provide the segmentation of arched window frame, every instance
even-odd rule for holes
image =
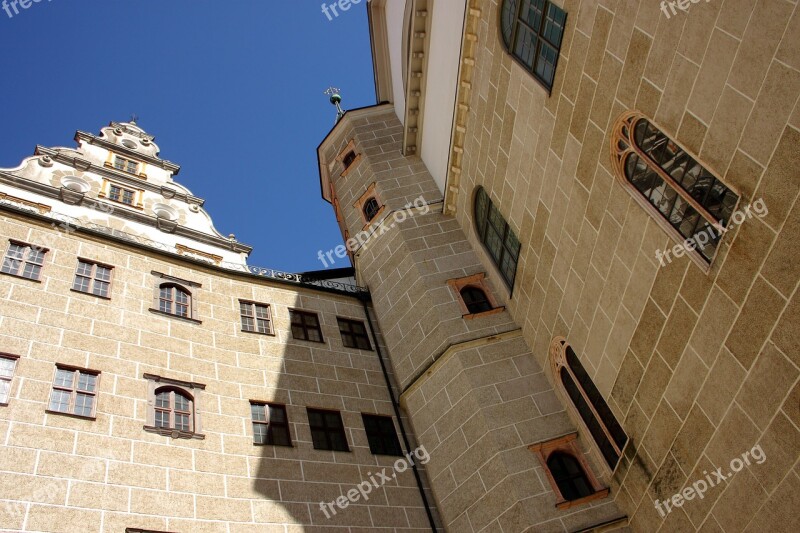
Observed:
[[[537,457],[556,497],[556,509],[565,510],[576,506],[607,497],[610,492],[609,488],[603,486],[594,474],[577,442],[578,434],[574,432],[529,446],[529,448]],[[569,500],[563,495],[559,486],[549,467],[549,459],[555,454],[562,454],[570,456],[578,462],[593,491],[591,494],[577,499]]]
[[[194,426],[194,397],[186,391],[174,386],[163,386],[155,389],[156,402],[154,408],[155,416],[154,425],[160,429],[176,430],[183,432],[193,432]],[[185,416],[188,420],[188,428],[177,428],[177,419],[178,415]],[[188,409],[178,409],[177,397],[183,398],[188,405]],[[168,405],[164,406],[158,403],[159,397],[163,394],[168,394]],[[159,413],[165,414],[167,418],[167,425],[160,425],[159,420]]]
[[[741,194],[720,179],[704,165],[699,160],[692,152],[666,134],[659,125],[639,111],[628,111],[618,117],[613,126],[610,143],[611,163],[616,178],[640,206],[651,215],[662,229],[677,243],[686,250],[686,255],[704,271],[708,272],[726,231],[727,220],[718,218],[711,213],[687,191],[649,155],[636,143],[635,132],[637,124],[643,120],[648,122],[695,163],[712,178],[737,198],[730,208],[730,214],[735,212],[741,199]],[[708,228],[717,235],[714,253],[708,257],[697,250],[694,238],[701,231],[695,231],[691,237],[685,237],[675,228],[666,216],[641,193],[631,181],[626,170],[628,159],[635,154],[653,172],[690,207],[699,214],[696,229],[706,223]]]
[[[199,324],[202,322],[198,319],[197,304],[197,290],[201,288],[201,284],[173,277],[159,272],[153,271],[151,273],[153,277],[153,299],[150,311],[158,314],[189,321]],[[170,308],[171,312],[163,310],[161,304],[161,291],[162,287],[173,287],[185,292],[188,296],[188,304],[189,313],[187,317],[174,312],[174,292],[173,295],[172,305]]]
[[[341,177],[345,177],[357,167],[363,156],[356,149],[355,140],[351,139],[335,160],[342,164],[342,170],[340,174]]]
[[[488,194],[483,187],[478,186],[475,191],[473,199],[473,215],[476,234],[485,251],[497,269],[500,276],[508,288],[509,292],[513,292],[513,288],[521,250],[521,245],[515,233],[501,213],[495,206]],[[500,243],[499,257],[495,257],[488,243],[490,230],[499,235]],[[509,273],[502,267],[507,258],[513,267]],[[491,220],[493,212],[496,219],[502,222],[502,228],[498,228]],[[484,206],[479,205],[483,196],[485,202]]]
[[[620,464],[625,448],[630,441],[623,428],[601,394],[597,391],[598,400],[595,402],[582,384],[575,371],[570,365],[568,360],[567,349],[571,347],[564,337],[557,337],[551,342],[549,354],[554,381],[557,385],[557,389],[563,398],[574,418],[588,440],[592,442],[601,464],[612,474]],[[603,452],[601,444],[584,419],[580,411],[567,390],[562,378],[562,371],[568,375],[592,415],[595,427],[610,445],[616,457],[607,457]],[[578,364],[582,366],[580,362],[575,352],[575,358]],[[586,379],[594,385],[587,373]],[[600,415],[602,411],[606,416]]]
[[[462,318],[469,320],[476,318],[503,312],[506,308],[498,304],[490,287],[484,273],[478,273],[467,277],[447,280],[447,283],[453,292],[455,299],[459,303],[462,313]],[[492,309],[478,313],[472,313],[466,304],[462,297],[461,292],[465,287],[473,287],[483,291]]]
[[[567,20],[567,13],[557,4],[562,3],[549,0],[532,0],[532,2],[541,2],[541,18],[539,26],[535,28],[523,21],[521,12],[524,4],[524,0],[504,0],[499,3],[499,14],[498,19],[500,39],[508,54],[550,94],[554,85],[560,54],[560,49],[565,37]],[[533,64],[529,65],[515,53],[517,39],[522,24],[533,34],[536,35],[537,45],[533,53]],[[547,46],[555,53],[552,63],[552,75],[550,79],[541,75],[538,70],[542,42],[546,42]],[[561,32],[547,31],[560,27]]]
[[[363,205],[362,210],[364,218],[367,222],[371,222],[378,214],[380,210],[380,205],[378,201],[375,197],[369,197]]]
[[[202,439],[206,438],[202,433],[201,405],[202,393],[205,388],[204,384],[173,379],[151,374],[144,374],[143,376],[148,382],[148,407],[146,417],[145,431],[155,433],[173,438],[182,438]],[[190,430],[176,429],[174,425],[175,401],[174,394],[179,394],[190,400]],[[157,427],[156,422],[156,411],[167,411],[170,410],[170,427]],[[159,392],[170,392],[170,404],[169,409],[157,406],[157,396]]]
[[[461,288],[459,292],[467,308],[471,314],[477,314],[486,312],[492,310],[493,307],[486,293],[482,288],[472,285],[468,285]],[[466,295],[473,295],[478,294],[481,296],[473,302],[468,301]],[[469,306],[473,305],[473,306],[477,304],[484,304],[489,307],[486,309],[476,309]]]
[[[185,318],[191,318],[192,304],[192,293],[186,288],[176,283],[168,282],[159,285],[159,310],[163,313]],[[164,290],[169,290],[169,298],[164,297]],[[182,300],[185,296],[185,301]]]
[[[386,206],[382,202],[375,182],[373,182],[353,205],[359,212],[364,225],[362,229],[367,229],[374,223],[381,220],[381,216],[385,210]],[[379,206],[377,211],[371,219],[367,219],[366,208],[367,203],[371,200],[374,200]]]

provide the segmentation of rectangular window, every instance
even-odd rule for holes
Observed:
[[[402,451],[395,428],[392,417],[384,416],[362,414],[362,417],[368,440],[371,453],[378,455],[382,455],[403,456]]]
[[[83,417],[94,417],[96,404],[96,389],[100,371],[81,369],[57,364],[56,373],[50,398],[49,411],[70,414]]]
[[[307,408],[307,412],[313,443],[313,448],[321,450],[344,451],[349,451],[345,432],[341,416],[339,412],[335,411]]]
[[[354,348],[366,350],[372,350],[371,344],[363,322],[347,319],[337,318],[339,328],[344,346],[350,348]]]
[[[107,266],[79,259],[74,281],[72,289],[76,291],[94,295],[105,298],[109,298],[112,267]]]
[[[272,335],[273,333],[270,306],[266,304],[259,304],[254,302],[244,301],[240,301],[240,312],[243,331],[268,335]]]
[[[109,188],[108,198],[113,201],[127,205],[134,205],[136,195],[136,191],[122,187],[117,185],[111,184]]]
[[[318,315],[314,313],[292,310],[290,310],[291,320],[291,327],[293,339],[304,340],[323,343],[323,339],[320,325]]]
[[[45,256],[47,250],[39,247],[17,242],[11,241],[3,262],[0,272],[33,280],[39,280]]]
[[[0,354],[0,405],[4,405],[8,403],[10,393],[11,383],[15,369],[16,363],[18,356],[7,354]]]
[[[254,444],[259,444],[285,446],[292,446],[286,409],[284,405],[253,402],[251,402],[251,411],[254,439]]]
[[[133,174],[136,174],[138,170],[139,164],[132,160],[119,156],[115,156],[114,163],[114,168],[126,172]]]

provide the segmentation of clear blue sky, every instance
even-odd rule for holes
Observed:
[[[39,145],[72,147],[76,129],[96,133],[111,121],[127,121],[133,112],[140,116],[138,124],[156,138],[162,157],[183,166],[176,179],[203,198],[218,230],[255,247],[249,264],[294,271],[323,269],[316,251],[332,249],[342,241],[330,204],[321,199],[315,149],[334,124],[335,112],[323,92],[330,84],[342,89],[346,109],[374,105],[375,97],[365,0],[331,21],[321,12],[321,0],[180,0],[158,1],[102,0],[42,0],[10,18],[0,9],[0,167],[15,167]],[[349,266],[346,259],[332,266]]]

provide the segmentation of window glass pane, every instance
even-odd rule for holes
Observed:
[[[503,3],[501,17],[501,30],[504,42],[507,47],[510,45],[513,29],[517,16],[518,5],[517,0],[507,0]]]
[[[91,416],[94,400],[94,396],[78,393],[76,397],[76,401],[74,414],[82,416]]]
[[[0,377],[10,378],[12,377],[16,362],[15,360],[2,357],[0,357]]]
[[[101,281],[96,281],[94,287],[94,291],[93,291],[95,295],[100,296],[107,297],[109,293],[110,283]]]
[[[265,444],[267,435],[267,427],[265,424],[253,423],[254,442],[258,444]]]
[[[175,393],[175,409],[181,411],[189,411],[190,409],[191,401],[186,397],[178,393]]]
[[[613,469],[618,461],[619,457],[609,442],[607,437],[571,377],[566,370],[562,368],[560,373],[562,382],[571,400],[588,429],[609,466]]]
[[[483,188],[480,188],[476,194],[475,205],[475,222],[478,229],[479,237],[483,237],[487,219],[488,199],[487,195]]]
[[[170,427],[169,424],[169,411],[160,411],[156,410],[155,415],[155,426],[161,428],[166,428]]]
[[[242,317],[242,329],[250,332],[254,331],[254,325],[253,318],[249,317]]]
[[[41,269],[41,267],[37,265],[29,263],[26,263],[23,271],[22,276],[29,279],[38,279]]]
[[[169,408],[170,406],[170,391],[164,391],[157,393],[156,398],[156,407]]]
[[[183,431],[191,431],[190,420],[190,416],[185,414],[175,413],[175,429]]]
[[[285,408],[278,406],[270,406],[270,423],[284,423],[287,421],[286,418]]]
[[[493,227],[490,225],[487,230],[485,243],[488,250],[495,263],[499,262],[501,254],[502,243],[501,238]]]
[[[291,329],[293,338],[301,340],[307,340],[307,336],[306,336],[304,328],[301,326],[292,324]]]
[[[71,370],[57,369],[55,380],[55,385],[61,387],[68,388],[72,388],[73,381],[75,372]]]
[[[96,375],[81,373],[79,375],[77,388],[83,391],[92,392],[95,390],[97,377]]]
[[[547,43],[542,41],[537,59],[535,72],[548,87],[552,86],[554,80],[555,66],[558,55],[557,50]]]
[[[92,269],[92,264],[79,261],[77,269],[77,274],[83,276],[91,277]]]
[[[256,305],[255,307],[256,313],[256,317],[260,318],[265,319],[269,318],[269,311],[267,307],[266,306]]]
[[[290,446],[291,444],[287,428],[281,427],[271,427],[269,434],[271,442],[275,445],[286,446]]]
[[[76,277],[73,284],[73,289],[79,291],[84,292],[88,292],[90,284],[90,279],[85,277],[77,276]]]
[[[54,390],[51,393],[50,405],[49,409],[54,411],[63,412],[69,412],[69,403],[71,394],[68,391]]]
[[[308,333],[308,340],[313,341],[319,342],[321,341],[321,337],[318,330],[314,329],[310,329],[307,333]]]
[[[0,403],[8,403],[10,389],[10,385],[11,385],[10,381],[0,380]]]
[[[267,334],[271,333],[271,328],[270,321],[266,320],[258,319],[257,322],[257,328],[259,333]]]
[[[538,31],[541,25],[542,17],[544,8],[545,0],[523,0],[522,9],[520,15],[520,19],[535,31]]]
[[[555,47],[560,47],[566,17],[566,13],[555,5],[551,3],[548,6],[545,27],[543,33],[545,38]]]
[[[259,421],[266,422],[265,405],[251,404],[251,416],[254,421]]]
[[[514,55],[521,61],[531,70],[533,70],[534,62],[538,41],[536,34],[524,25],[519,25],[517,31],[516,42],[514,48]]]

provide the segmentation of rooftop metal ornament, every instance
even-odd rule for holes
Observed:
[[[339,89],[331,86],[323,93],[330,96],[330,100],[331,104],[335,106],[337,110],[337,115],[335,123],[336,125],[343,116],[344,116],[345,112],[341,105],[342,98]]]
[[[131,115],[130,121],[129,123],[133,125],[136,125],[136,122],[139,118],[139,116],[135,113]]]

